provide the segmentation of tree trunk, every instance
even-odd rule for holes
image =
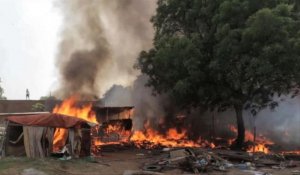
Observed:
[[[242,149],[243,147],[243,146],[245,139],[245,130],[243,118],[243,105],[235,105],[234,108],[235,108],[237,123],[238,133],[235,143],[237,145],[235,145],[237,149]]]

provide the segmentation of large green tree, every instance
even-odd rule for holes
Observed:
[[[267,106],[275,107],[277,104],[272,96],[276,95],[296,93],[299,84],[300,70],[300,35],[299,6],[297,0],[191,0],[159,0],[156,14],[151,20],[154,25],[155,30],[154,47],[148,51],[141,52],[137,65],[140,70],[149,76],[148,85],[153,87],[157,93],[169,93],[180,106],[190,108],[204,105],[212,109],[225,110],[230,108],[235,109],[238,129],[238,135],[235,143],[240,149],[244,141],[244,134],[243,109],[250,109],[254,114],[259,110]]]
[[[0,100],[6,100],[6,98],[7,97],[3,96],[4,92],[4,90],[0,85]],[[0,82],[1,84],[1,80],[0,78]]]

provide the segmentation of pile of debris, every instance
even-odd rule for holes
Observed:
[[[195,172],[193,173],[208,172],[214,170],[222,171],[226,172],[228,168],[232,167],[234,165],[230,163],[230,162],[211,152],[200,149],[184,148],[186,149],[177,149],[173,150],[165,149],[163,150],[169,152],[166,157],[163,158],[155,162],[149,163],[150,164],[144,166],[142,170],[149,171],[157,171],[168,170],[176,168],[179,168],[187,172]]]
[[[290,159],[281,154],[268,154],[258,153],[254,154],[246,152],[216,149],[190,148],[175,148],[173,149],[165,148],[159,153],[156,152],[157,158],[147,163],[142,167],[142,171],[136,172],[126,172],[123,174],[129,174],[133,175],[137,173],[160,174],[167,173],[175,169],[179,169],[183,173],[191,173],[198,174],[216,172],[232,174],[232,172],[246,173],[264,175],[270,175],[272,171],[276,170],[275,171],[287,169],[291,169],[291,175],[300,175],[300,171],[296,168],[300,166],[299,161]],[[153,150],[151,154],[154,154]]]

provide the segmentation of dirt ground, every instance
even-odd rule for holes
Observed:
[[[78,159],[73,159],[66,161],[59,160],[55,158],[35,159],[30,159],[23,157],[8,157],[0,159],[0,174],[3,175],[70,175],[80,175],[84,174],[93,175],[121,175],[125,172],[130,172],[129,170],[137,171],[142,169],[146,165],[154,161],[161,160],[162,158],[161,154],[155,154],[154,152],[150,152],[146,150],[126,150],[117,152],[103,153],[103,156],[97,159],[86,158]],[[298,166],[294,168],[281,169],[263,168],[256,170],[258,171],[275,175],[297,175],[297,173],[292,173],[298,170],[300,173],[300,162],[297,162]],[[232,168],[227,172],[219,172],[215,171],[201,174],[214,175],[245,175],[249,174],[258,175],[264,175],[258,173],[252,172],[248,172],[233,168]],[[171,169],[162,172],[167,175],[180,174],[194,174],[190,172],[184,172],[178,169]],[[142,175],[142,173],[137,173],[134,175]]]

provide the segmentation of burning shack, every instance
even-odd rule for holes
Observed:
[[[115,107],[110,107],[94,106],[94,108],[93,108],[96,113],[97,121],[101,122],[101,124],[98,129],[97,138],[96,136],[97,142],[98,143],[103,143],[118,142],[124,140],[124,141],[129,139],[130,133],[132,128],[132,124],[133,106]]]
[[[78,105],[75,99],[69,99],[57,105],[54,109],[52,113],[45,112],[41,113],[33,113],[11,114],[5,117],[5,121],[2,127],[0,147],[2,155],[25,156],[34,158],[38,157],[57,156],[61,156],[66,155],[74,157],[88,156],[91,154],[97,154],[98,150],[101,145],[129,138],[132,126],[133,107],[129,106],[123,107],[105,107],[91,103],[85,103]]]
[[[95,125],[82,119],[65,115],[53,113],[39,113],[41,114],[27,115],[14,115],[6,117],[5,126],[5,130],[2,137],[1,148],[2,155],[25,156],[33,158],[49,156],[58,153],[67,153],[75,157],[89,155],[90,149],[90,133],[89,135],[90,128]],[[64,149],[67,151],[62,151]]]

